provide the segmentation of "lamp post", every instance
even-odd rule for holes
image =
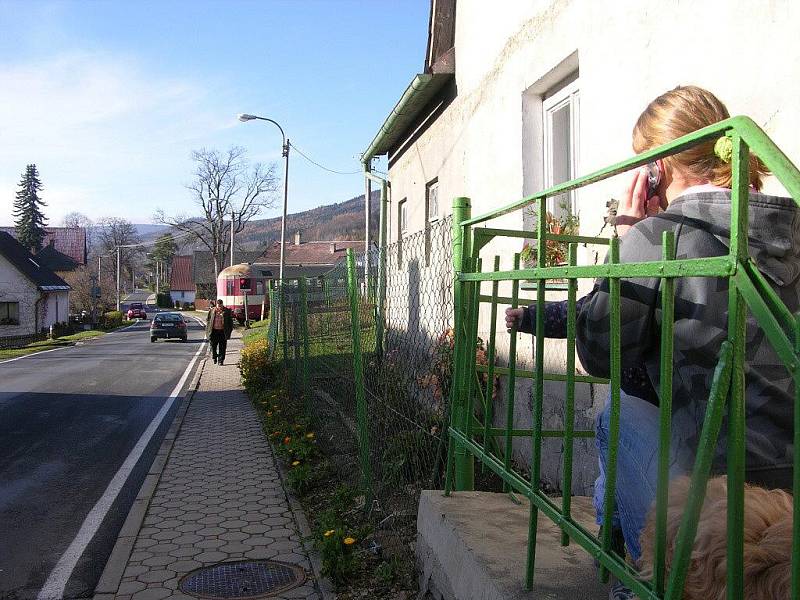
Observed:
[[[279,279],[282,285],[284,274],[284,254],[286,227],[288,188],[289,149],[290,145],[289,141],[286,137],[283,128],[274,120],[267,118],[249,114],[239,114],[238,119],[243,122],[254,120],[260,120],[269,122],[277,126],[281,133],[283,141],[282,148],[282,155],[285,159],[284,176],[284,187],[283,210],[281,228],[280,258],[279,271]]]

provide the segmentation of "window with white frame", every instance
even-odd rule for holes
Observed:
[[[439,216],[439,201],[438,197],[439,187],[438,178],[433,180],[426,185],[426,212],[428,221],[431,222],[438,220]]]
[[[545,188],[573,179],[578,175],[579,138],[579,96],[578,79],[550,94],[545,96],[542,101],[542,111]],[[548,210],[556,216],[576,212],[576,192],[572,191],[547,198]]]
[[[0,325],[19,325],[19,302],[0,302]]]
[[[405,233],[406,233],[408,224],[407,217],[407,200],[403,198],[398,204],[398,239],[402,238]]]

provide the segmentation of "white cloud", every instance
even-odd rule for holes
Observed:
[[[0,64],[0,224],[10,223],[14,192],[26,164],[37,163],[45,187],[43,196],[48,205],[47,216],[55,225],[67,211],[79,210],[94,218],[114,214],[148,222],[156,207],[182,204],[188,199],[182,185],[190,177],[189,150],[212,141],[229,125],[219,118],[220,112],[210,107],[216,99],[206,92],[210,82],[199,83],[186,79],[164,77],[150,72],[131,59],[103,54],[73,53],[41,61],[22,64]]]

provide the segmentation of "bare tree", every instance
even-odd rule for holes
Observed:
[[[192,152],[191,158],[196,165],[194,182],[187,186],[202,214],[198,217],[189,217],[185,215],[167,216],[162,209],[155,214],[154,220],[185,232],[213,254],[216,274],[224,268],[225,257],[230,248],[230,228],[232,223],[235,233],[241,232],[247,223],[263,209],[274,205],[278,186],[275,163],[266,167],[259,163],[250,165],[246,157],[246,149],[239,147],[232,147],[224,153],[214,149],[203,149]]]
[[[69,228],[84,228],[86,237],[87,251],[91,253],[94,240],[94,223],[92,219],[80,212],[74,211],[65,215],[62,220],[62,226]]]
[[[142,248],[123,247],[141,243],[136,227],[129,221],[116,217],[109,217],[101,220],[98,235],[101,250],[104,254],[116,257],[116,249],[120,246],[120,265],[125,274],[121,283],[127,290],[127,282],[131,279],[137,258],[141,256]]]

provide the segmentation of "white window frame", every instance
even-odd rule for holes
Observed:
[[[398,227],[399,237],[401,237],[407,233],[408,227],[408,207],[407,198],[401,199],[398,204]]]
[[[437,177],[426,184],[426,215],[428,222],[437,222],[440,216],[439,193],[439,182]],[[432,197],[434,198],[434,202],[430,202]],[[435,195],[431,193],[435,191]]]
[[[569,117],[570,121],[570,169],[569,180],[579,176],[580,124],[579,117],[580,107],[579,80],[576,79],[542,100],[543,145],[544,153],[544,187],[548,188],[554,185],[553,176],[553,129],[552,122],[554,113],[566,106],[570,108]],[[554,214],[560,211],[560,207],[556,205],[557,198],[547,198],[547,210]],[[577,205],[577,194],[575,189],[569,193],[569,201],[570,211],[575,213]]]

